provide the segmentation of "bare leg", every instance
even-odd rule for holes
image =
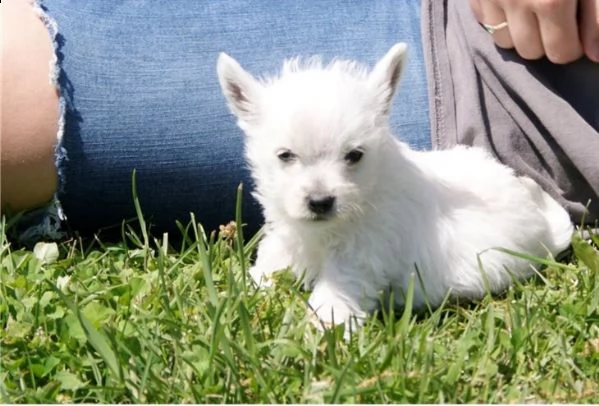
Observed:
[[[1,204],[2,210],[18,211],[39,206],[50,200],[57,187],[57,176],[54,160],[54,151],[58,127],[59,111],[58,93],[49,80],[50,62],[53,58],[52,44],[47,31],[28,0],[11,0],[4,3],[1,11],[2,37],[1,92],[1,145],[0,164]]]

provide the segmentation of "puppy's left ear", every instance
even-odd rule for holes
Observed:
[[[405,65],[407,50],[407,43],[396,43],[375,66],[369,75],[368,80],[371,87],[374,91],[380,105],[380,111],[385,115],[389,115],[392,100],[400,80]]]
[[[258,119],[259,111],[260,84],[253,76],[243,69],[237,61],[225,53],[221,53],[218,58],[217,65],[217,73],[221,88],[224,95],[232,112],[236,115],[240,122],[250,123],[254,122]]]

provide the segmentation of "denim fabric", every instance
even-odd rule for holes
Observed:
[[[249,194],[251,183],[243,158],[243,137],[227,107],[218,85],[215,69],[217,54],[224,51],[236,58],[247,70],[257,75],[276,72],[285,57],[319,54],[326,60],[335,57],[356,59],[371,65],[397,41],[409,43],[410,59],[395,102],[391,119],[394,131],[417,149],[430,148],[428,99],[420,30],[420,2],[412,0],[376,0],[365,2],[350,0],[264,1],[158,1],[153,0],[109,1],[52,0],[41,2],[44,11],[59,27],[56,42],[60,70],[59,85],[66,109],[62,143],[67,159],[62,162],[59,198],[71,228],[86,232],[116,224],[135,216],[131,187],[132,171],[136,169],[138,193],[146,219],[162,230],[174,229],[177,218],[186,224],[192,211],[208,230],[233,219],[236,188],[241,181],[245,184],[244,219],[254,229],[262,223],[259,208]]]

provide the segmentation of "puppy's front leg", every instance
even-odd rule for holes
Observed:
[[[273,285],[271,276],[274,272],[282,270],[288,267],[292,264],[292,256],[282,238],[276,234],[268,234],[259,242],[257,253],[257,257],[254,266],[249,269],[249,274],[258,287],[265,287]]]
[[[324,273],[317,281],[308,302],[311,307],[320,321],[326,327],[345,323],[345,330],[347,334],[352,329],[361,326],[364,322],[367,315],[371,311],[376,307],[377,299],[364,295],[360,286],[351,281],[345,280],[342,275],[331,273]]]

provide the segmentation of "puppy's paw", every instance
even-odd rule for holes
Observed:
[[[256,266],[250,267],[249,274],[250,276],[258,288],[265,288],[269,287],[273,285],[272,275],[272,271],[266,271],[263,269]]]
[[[346,299],[342,298],[330,291],[322,289],[316,289],[310,297],[308,303],[313,311],[311,315],[311,322],[320,330],[333,327],[337,325],[344,324],[344,338],[349,339],[351,331],[356,329],[363,325],[367,314],[356,307],[351,305]]]

